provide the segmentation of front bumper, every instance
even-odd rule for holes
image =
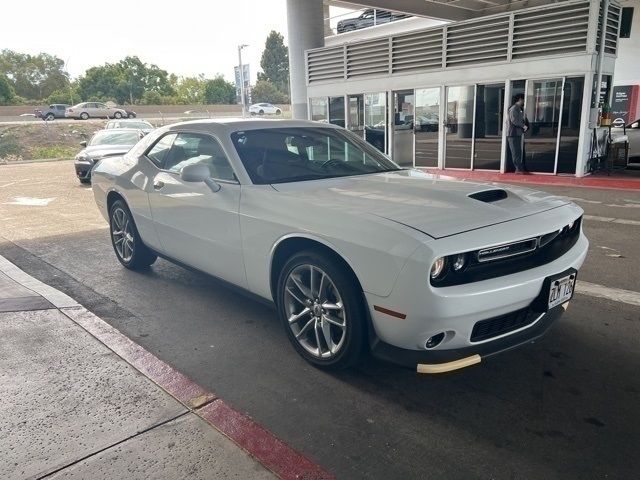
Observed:
[[[94,162],[87,160],[77,160],[74,162],[74,166],[77,178],[81,180],[89,180],[91,177],[91,171],[94,165]]]
[[[376,339],[371,347],[372,354],[376,357],[400,365],[415,368],[420,373],[443,373],[479,363],[483,359],[535,341],[544,335],[547,331],[563,313],[569,304],[565,303],[552,309],[545,313],[541,313],[539,318],[529,327],[506,336],[488,342],[466,347],[443,350],[409,350],[393,346],[380,340]]]

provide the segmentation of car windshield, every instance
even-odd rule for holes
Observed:
[[[254,184],[265,184],[282,183],[401,170],[397,165],[367,143],[344,130],[321,127],[293,127],[291,128],[273,128],[238,131],[231,134],[232,141],[245,168]]]
[[[140,138],[138,131],[122,132],[114,132],[102,131],[95,134],[91,140],[89,145],[93,146],[98,145],[130,145],[132,146],[138,142]]]

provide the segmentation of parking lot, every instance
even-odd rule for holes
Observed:
[[[271,306],[258,302],[210,277],[160,260],[145,274],[122,269],[112,252],[106,223],[95,206],[91,189],[80,185],[74,177],[72,161],[0,166],[0,254],[33,276],[65,292],[138,343],[254,419],[339,478],[636,478],[640,463],[636,453],[640,440],[640,292],[640,248],[640,192],[545,186],[545,190],[570,197],[586,211],[584,227],[591,244],[588,259],[579,274],[579,289],[565,315],[540,342],[492,358],[477,366],[441,376],[424,376],[373,359],[353,370],[330,374],[312,368],[293,351]]]

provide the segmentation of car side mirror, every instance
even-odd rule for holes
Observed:
[[[83,147],[87,147],[87,142],[88,141],[84,140],[80,142],[80,145]]]
[[[193,164],[191,165],[187,165],[182,168],[180,172],[180,178],[186,182],[203,182],[214,192],[220,191],[221,187],[217,182],[210,177],[210,170],[205,164]]]

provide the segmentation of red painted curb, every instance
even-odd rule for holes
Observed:
[[[445,170],[426,168],[420,169],[439,178],[447,178],[464,179],[482,181],[520,183],[535,185],[544,185],[591,188],[626,190],[632,190],[636,191],[640,190],[640,178],[600,177],[589,176],[583,177],[558,176],[550,175],[518,175],[511,173],[499,173],[475,171]]]
[[[257,460],[283,480],[327,480],[335,478],[287,445],[247,416],[235,410],[220,399],[199,409],[197,413],[240,446],[253,455]]]
[[[266,468],[283,480],[330,480],[336,478],[276,437],[246,415],[234,409],[216,396],[152,354],[110,325],[82,307],[68,307],[59,310],[131,365],[229,438],[251,455]]]

